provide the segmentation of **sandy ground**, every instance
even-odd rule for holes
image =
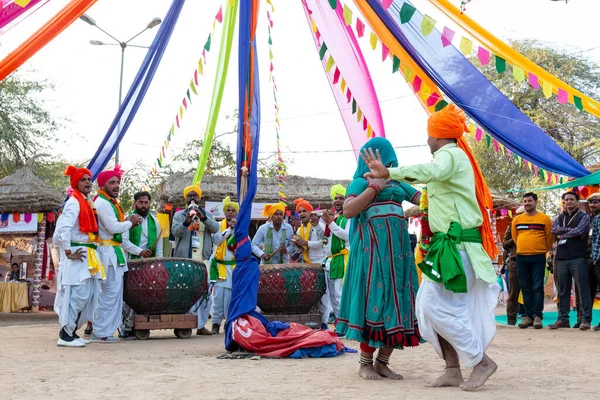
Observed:
[[[500,326],[488,353],[499,365],[498,371],[478,393],[466,393],[454,388],[430,389],[423,386],[442,372],[443,364],[430,345],[393,353],[391,366],[406,377],[403,381],[366,382],[356,375],[358,354],[348,354],[332,359],[278,360],[269,359],[220,360],[215,357],[223,352],[223,334],[211,337],[194,336],[189,340],[176,339],[171,331],[153,331],[151,340],[121,342],[115,345],[91,344],[81,349],[66,349],[56,347],[56,336],[59,329],[55,319],[45,315],[38,324],[31,324],[32,318],[28,316],[7,318],[0,315],[0,334],[3,343],[0,347],[0,399],[38,399],[57,398],[116,399],[121,398],[144,399],[294,399],[298,398],[363,399],[376,397],[380,399],[480,399],[484,398],[507,399],[525,398],[532,399],[578,399],[597,398],[600,387],[598,369],[600,362],[600,332],[567,329],[558,331],[525,329]],[[358,348],[357,343],[346,341],[346,346]]]

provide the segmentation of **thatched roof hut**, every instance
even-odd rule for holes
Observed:
[[[331,203],[330,190],[331,186],[339,183],[347,187],[350,181],[346,180],[338,181],[334,180],[295,176],[288,176],[286,195],[290,203],[295,199],[301,197],[309,201],[315,206]],[[167,177],[160,183],[158,197],[162,209],[165,203],[182,207],[185,203],[183,196],[183,189],[193,181],[193,174],[176,173]],[[227,196],[237,200],[237,193],[236,178],[227,176],[209,176],[203,176],[201,184],[203,201],[221,201]],[[271,178],[260,178],[254,202],[277,202],[279,198],[278,177]]]
[[[24,167],[15,172],[15,173],[0,180],[0,213],[41,213],[56,210],[62,203],[64,196],[58,191],[48,185],[36,176],[33,171],[33,163],[35,158],[31,158]]]
[[[519,201],[510,197],[504,195],[497,192],[491,191],[494,209],[500,209],[504,208],[513,210],[518,208],[521,205]],[[414,206],[405,211],[405,215],[407,218],[411,218],[419,216],[419,206]]]

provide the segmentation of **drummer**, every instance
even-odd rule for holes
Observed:
[[[301,221],[301,225],[297,231],[293,242],[296,249],[296,253],[299,254],[299,262],[321,264],[325,258],[325,254],[323,248],[324,231],[319,224],[320,217],[313,213],[314,207],[307,201],[302,198],[293,201],[296,205],[296,209]],[[322,320],[321,329],[328,330],[328,322],[329,316],[332,310],[329,294],[326,286],[326,291],[321,299],[320,306],[320,311],[322,315]]]
[[[252,241],[252,250],[254,255],[260,259],[260,264],[286,264],[290,262],[289,257],[293,249],[292,240],[293,234],[293,230],[292,226],[284,222],[285,214],[285,203],[276,203],[274,204],[265,204],[262,216],[268,217],[269,221],[265,224],[259,227]]]
[[[157,218],[149,212],[151,196],[147,191],[141,191],[134,194],[134,211],[130,214],[137,214],[143,218],[142,223],[132,228],[123,235],[123,240],[122,247],[128,254],[128,260],[151,257],[163,258],[163,246],[161,238],[161,234],[160,225]],[[135,339],[133,332],[133,317],[136,313],[123,301],[123,322],[121,329],[120,336],[124,339],[129,340]]]
[[[220,231],[212,235],[213,242],[216,247],[211,259],[210,268],[210,281],[213,286],[212,297],[213,304],[212,315],[212,334],[218,334],[223,320],[227,318],[228,307],[231,300],[232,284],[232,274],[236,264],[234,252],[236,247],[235,240],[234,231],[236,224],[236,219],[239,209],[239,204],[230,200],[230,197],[226,197],[223,201],[223,210],[225,217],[220,223]]]
[[[212,214],[202,208],[198,204],[202,195],[202,191],[199,184],[186,187],[183,191],[183,196],[186,200],[187,208],[176,213],[173,218],[172,225],[172,232],[176,239],[174,257],[181,257],[200,261],[206,264],[211,257],[213,244],[212,235],[219,231],[219,225]],[[190,312],[198,315],[198,324],[197,335],[212,335],[211,331],[205,328],[205,324],[207,323],[212,303],[210,295],[208,301],[200,300],[190,309]]]

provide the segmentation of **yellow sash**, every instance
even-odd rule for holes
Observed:
[[[105,280],[106,278],[105,270],[103,265],[99,258],[96,250],[92,248],[88,248],[88,268],[91,274],[94,275],[101,271],[102,280]]]
[[[345,248],[341,250],[340,251],[339,253],[328,256],[327,258],[331,259],[337,256],[339,256],[343,255],[344,257],[344,275],[342,278],[342,284],[343,286],[345,276],[346,268],[348,261],[348,256],[349,252],[348,249]]]
[[[227,245],[227,240],[224,240],[216,247],[215,258],[218,261],[223,261],[225,257],[226,253]],[[226,265],[218,263],[218,280],[223,281],[227,279]],[[227,220],[223,219],[220,223],[220,232],[224,232],[228,227]],[[232,264],[232,270],[236,268],[236,264]]]
[[[307,223],[306,227],[302,224],[298,230],[298,234],[304,241],[308,242],[309,240],[311,229],[311,225]],[[303,248],[303,252],[302,252],[304,260],[307,264],[311,262],[308,255],[308,243],[307,246]]]

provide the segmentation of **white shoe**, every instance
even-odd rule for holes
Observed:
[[[86,344],[82,342],[75,339],[69,342],[59,338],[57,344],[57,346],[62,347],[85,347]]]
[[[78,338],[75,339],[75,340],[80,342],[84,344],[85,345],[89,344],[90,342],[91,341],[84,338],[80,337]]]

